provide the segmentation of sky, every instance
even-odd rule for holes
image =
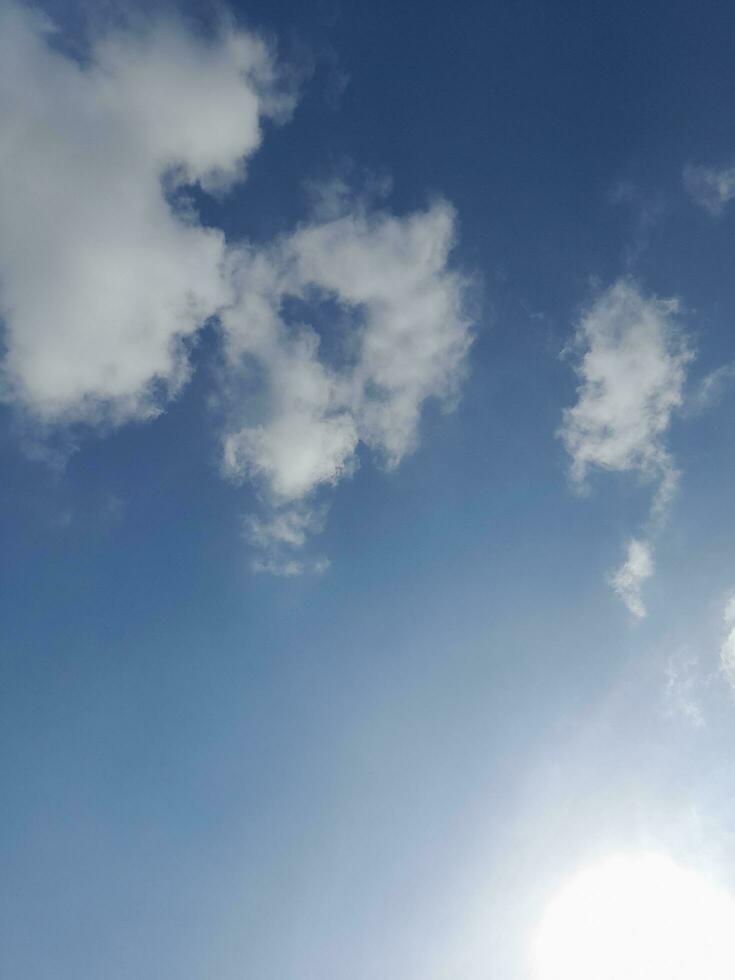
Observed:
[[[333,0],[162,3],[0,0],[0,935],[0,974],[10,980],[668,980],[725,980],[735,974],[735,331],[735,13],[722,3],[511,0],[350,4]]]

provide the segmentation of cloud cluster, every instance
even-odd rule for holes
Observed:
[[[222,470],[230,479],[254,481],[268,513],[246,521],[245,534],[258,553],[257,568],[288,575],[325,568],[324,559],[305,561],[294,556],[323,522],[313,494],[354,471],[360,442],[391,468],[416,446],[422,407],[429,397],[450,403],[457,390],[470,341],[470,325],[465,312],[465,280],[448,266],[456,232],[454,210],[443,200],[409,216],[397,217],[350,196],[342,182],[323,188],[313,218],[269,245],[227,244],[221,232],[201,225],[186,187],[221,193],[244,177],[246,160],[260,145],[263,118],[283,119],[294,105],[283,92],[273,54],[260,39],[224,23],[212,37],[195,36],[171,18],[116,30],[94,39],[82,64],[54,45],[52,24],[12,1],[0,14],[0,306],[6,333],[0,395],[44,427],[75,422],[120,424],[156,414],[188,379],[187,340],[212,317],[219,324],[225,358],[226,423],[222,443]]]
[[[118,30],[92,42],[86,62],[79,64],[53,45],[53,26],[36,13],[10,2],[0,10],[0,285],[7,351],[3,372],[3,396],[21,404],[43,421],[94,419],[105,413],[118,422],[153,413],[161,390],[177,390],[189,373],[182,342],[229,299],[223,271],[226,247],[221,232],[202,227],[185,200],[174,200],[182,187],[195,182],[206,190],[223,188],[242,176],[243,162],[261,143],[261,118],[285,113],[288,103],[279,95],[274,61],[265,45],[254,36],[224,26],[211,40],[193,36],[174,20],[153,22],[138,30]]]
[[[676,485],[677,473],[664,440],[674,412],[682,406],[687,366],[694,356],[676,319],[679,308],[677,301],[644,296],[633,280],[620,280],[601,295],[581,319],[574,342],[579,353],[575,368],[580,380],[576,403],[564,411],[560,435],[571,459],[571,478],[582,489],[591,469],[635,473],[657,483],[651,513],[652,528],[661,522]],[[635,538],[629,542],[625,562],[612,577],[612,585],[636,618],[646,615],[640,588],[653,569],[650,542]]]
[[[234,257],[237,300],[221,313],[230,380],[256,370],[262,382],[256,417],[239,424],[232,420],[224,437],[223,469],[231,479],[254,478],[264,489],[277,516],[258,526],[258,541],[269,556],[266,567],[293,569],[293,560],[282,554],[303,544],[304,503],[294,512],[292,505],[355,470],[357,444],[361,442],[391,468],[416,446],[422,406],[428,397],[451,401],[461,378],[470,341],[470,323],[465,312],[465,280],[447,265],[455,237],[455,211],[442,200],[423,211],[399,218],[327,191],[336,207],[263,250],[240,250]],[[313,324],[326,304],[330,305],[331,351],[322,351],[325,342]],[[286,314],[296,303],[298,316]]]

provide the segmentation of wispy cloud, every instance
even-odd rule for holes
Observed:
[[[626,556],[621,566],[611,575],[610,580],[612,587],[634,617],[641,619],[646,615],[646,609],[642,597],[642,589],[645,582],[652,576],[654,569],[654,563],[649,542],[632,537],[626,545]]]
[[[712,216],[717,217],[721,214],[727,205],[735,196],[735,167],[717,169],[703,166],[687,166],[684,171],[684,183],[686,189],[695,202],[709,212]]]
[[[665,672],[666,682],[664,692],[665,714],[669,717],[678,717],[683,719],[696,729],[703,728],[706,724],[704,712],[701,701],[701,694],[707,682],[707,676],[703,677],[699,661],[696,656],[671,657],[667,663]]]
[[[687,407],[689,412],[694,415],[707,411],[717,404],[724,395],[727,389],[735,379],[735,363],[727,363],[709,372],[699,383],[689,398]]]
[[[274,510],[265,518],[252,514],[246,516],[243,522],[244,533],[253,550],[252,569],[257,572],[265,572],[284,577],[291,577],[305,573],[322,574],[329,566],[329,561],[323,556],[311,559],[297,556],[310,537],[323,529],[325,513],[324,507],[319,509],[306,503],[302,502]]]
[[[735,592],[728,597],[723,610],[723,621],[725,633],[720,648],[720,662],[723,673],[731,687],[735,692]]]
[[[252,570],[257,573],[263,573],[284,578],[291,578],[307,574],[322,575],[330,566],[330,561],[325,557],[314,559],[298,559],[293,557],[280,559],[272,557],[255,557],[251,565]]]
[[[648,194],[640,187],[629,181],[621,181],[614,185],[609,196],[610,202],[615,205],[628,207],[633,221],[632,234],[631,239],[623,250],[622,259],[626,269],[632,271],[649,246],[652,231],[665,215],[667,209],[665,201],[660,193]]]

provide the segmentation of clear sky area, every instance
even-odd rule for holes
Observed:
[[[724,2],[273,0],[164,3],[0,0],[0,976],[6,980],[733,980],[735,964],[735,8]]]

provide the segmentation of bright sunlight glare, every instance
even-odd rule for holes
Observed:
[[[543,916],[533,947],[534,980],[733,980],[735,976],[735,901],[726,893],[693,871],[681,869],[667,856],[648,854],[640,856],[615,856],[585,870],[562,887]]]

